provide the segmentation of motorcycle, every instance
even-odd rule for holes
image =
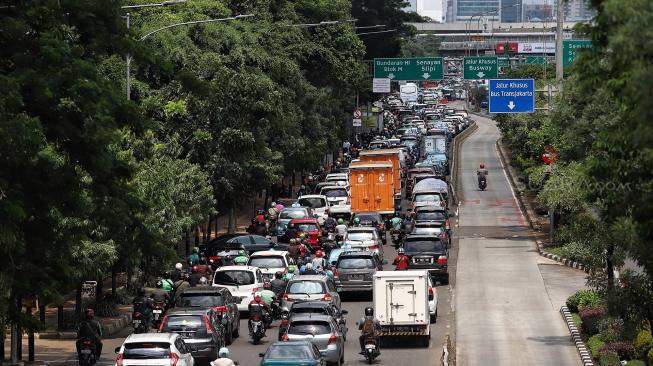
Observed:
[[[97,360],[96,359],[96,346],[93,340],[89,339],[83,339],[80,348],[79,365],[84,366],[91,366],[95,364]]]
[[[153,306],[153,311],[152,309],[153,317],[152,325],[155,329],[159,329],[160,323],[163,317],[164,308],[163,304],[157,303],[156,302]]]
[[[395,248],[398,248],[400,243],[401,233],[401,231],[400,230],[392,229],[391,231],[391,235],[392,243],[394,244]]]
[[[250,314],[250,318],[248,322],[249,329],[249,333],[254,345],[259,344],[261,338],[265,337],[265,327],[262,314],[261,312],[253,312]]]
[[[379,356],[380,353],[375,339],[373,336],[368,336],[365,341],[364,346],[364,351],[365,357],[369,365],[373,363],[375,358]]]
[[[134,333],[138,334],[139,333],[147,333],[148,331],[147,321],[146,319],[141,312],[139,312],[135,311],[134,313],[133,311],[132,322],[132,326],[134,330]]]
[[[479,189],[483,191],[486,189],[487,184],[486,179],[485,177],[481,177],[479,180]]]

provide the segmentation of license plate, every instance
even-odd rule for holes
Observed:
[[[153,310],[153,313],[156,314],[161,314],[162,312],[162,310]]]
[[[133,320],[133,323],[136,324],[140,324],[141,322],[141,320]]]
[[[369,345],[365,345],[365,349],[367,350],[372,349],[372,350],[376,348],[376,346],[372,344],[367,344]]]
[[[349,279],[352,280],[363,280],[363,275],[357,274],[355,275],[349,275]]]
[[[88,349],[85,349],[81,350],[81,353],[84,354],[91,354],[92,352],[92,351]]]
[[[417,257],[416,262],[421,263],[431,263],[431,259],[429,258],[418,258]]]

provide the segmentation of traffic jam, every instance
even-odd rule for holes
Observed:
[[[116,366],[167,364],[175,366],[253,364],[251,355],[256,353],[259,365],[344,365],[346,360],[382,363],[386,349],[394,348],[396,339],[413,347],[430,347],[432,328],[438,317],[438,287],[449,283],[448,261],[452,242],[452,193],[450,182],[453,140],[473,123],[465,110],[452,108],[442,90],[454,90],[455,82],[446,80],[439,85],[424,89],[412,83],[402,86],[401,93],[391,93],[376,103],[383,109],[384,128],[368,133],[358,133],[353,141],[345,142],[339,157],[328,171],[323,169],[308,175],[297,192],[289,192],[257,212],[246,232],[222,235],[195,248],[185,264],[180,263],[160,280],[149,295],[142,288],[134,302],[133,331],[116,350]],[[348,339],[354,345],[345,350]]]

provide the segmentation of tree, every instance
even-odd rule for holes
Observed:
[[[440,39],[439,37],[430,34],[425,36],[416,36],[409,39],[402,44],[402,57],[434,57],[439,55]]]

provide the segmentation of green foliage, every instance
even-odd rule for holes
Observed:
[[[629,342],[607,342],[599,351],[599,355],[606,353],[616,353],[619,357],[621,359],[627,360],[632,359],[636,357],[636,353],[633,345]]]
[[[597,334],[590,337],[587,342],[587,345],[591,354],[592,358],[597,359],[599,355],[599,350],[605,343],[602,339],[601,341],[600,335]]]
[[[600,352],[598,357],[600,366],[620,366],[620,361],[619,356],[616,352],[612,351],[606,351],[604,352]]]
[[[576,313],[586,306],[590,306],[594,307],[598,306],[601,302],[600,296],[595,290],[589,289],[581,289],[572,295],[566,300],[566,304],[571,313]]]
[[[601,335],[601,339],[607,343],[616,342],[623,339],[624,327],[624,321],[619,318],[609,317],[605,317],[599,322],[598,326],[599,334]]]
[[[646,356],[649,350],[653,348],[653,339],[650,328],[648,329],[643,329],[638,332],[633,342],[633,345],[638,354],[642,357]]]
[[[432,35],[426,35],[424,36],[416,36],[407,40],[405,40],[401,47],[401,56],[410,58],[415,57],[434,57],[439,55],[440,40],[439,37]]]
[[[555,210],[573,211],[583,206],[586,201],[586,194],[583,190],[586,188],[585,179],[585,175],[579,163],[574,162],[566,165],[557,165],[550,175],[543,187],[538,196],[539,201],[545,205]]]
[[[647,355],[647,359],[648,365],[653,365],[653,348],[650,349]]]
[[[629,360],[626,365],[627,366],[646,366],[646,362],[641,360]]]

